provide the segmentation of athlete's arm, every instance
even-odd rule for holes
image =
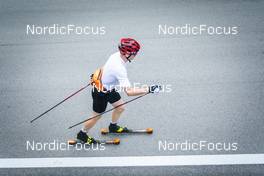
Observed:
[[[142,95],[148,93],[157,93],[161,91],[162,89],[163,88],[159,85],[153,85],[148,87],[142,88],[132,88],[128,87],[124,89],[127,95],[130,96],[135,96]]]
[[[124,89],[124,90],[128,96],[136,96],[145,94],[149,92],[149,88],[148,87],[142,88],[132,88],[128,87]]]
[[[121,70],[120,72],[116,73],[116,76],[119,82],[119,86],[122,88],[124,88],[124,90],[128,96],[135,96],[142,95],[148,93],[157,93],[162,90],[161,86],[157,85],[153,85],[148,87],[141,88],[131,87],[131,85],[129,79],[128,79],[126,70]]]

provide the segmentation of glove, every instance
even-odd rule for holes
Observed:
[[[151,85],[153,86],[149,86],[149,93],[159,93],[162,89],[163,88],[159,85]]]

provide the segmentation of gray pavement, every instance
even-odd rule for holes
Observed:
[[[0,1],[0,108],[1,137],[0,158],[107,156],[133,156],[211,154],[243,154],[264,153],[264,118],[264,91],[263,87],[264,79],[264,36],[263,32],[264,22],[264,1],[168,1],[64,1],[60,0],[23,1]],[[143,84],[170,84],[173,92],[149,95],[127,106],[120,123],[132,128],[140,128],[151,127],[155,130],[153,135],[120,135],[122,143],[118,146],[108,146],[102,151],[26,151],[26,141],[49,142],[55,140],[63,142],[75,136],[81,126],[68,130],[69,126],[88,117],[91,112],[91,95],[88,89],[73,98],[31,125],[29,121],[51,106],[87,83],[90,73],[105,62],[109,55],[116,51],[119,38],[127,36],[134,37],[143,44],[137,60],[128,66],[128,74],[131,82],[139,82]],[[112,173],[119,175],[241,175],[263,175],[263,165],[253,165],[251,166],[222,166],[154,167],[111,168],[23,169],[1,169],[0,174],[7,175],[82,175],[88,172],[94,175],[102,175]],[[205,24],[215,26],[238,26],[238,35],[203,35],[195,36],[173,35],[158,35],[158,24],[177,25],[190,24],[194,25]],[[105,26],[106,35],[43,35],[35,36],[26,34],[26,24],[46,25],[57,24],[65,25],[69,24],[97,26]],[[158,143],[159,141],[182,142],[186,141],[197,142],[202,140],[213,142],[238,143],[237,151],[212,151],[208,150],[196,151],[167,151],[159,150]],[[108,126],[111,114],[106,114],[90,133],[97,138],[111,138],[99,135],[100,128]],[[124,101],[132,98],[123,95]]]

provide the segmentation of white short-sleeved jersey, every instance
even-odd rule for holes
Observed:
[[[103,67],[103,74],[101,80],[104,87],[105,88],[108,90],[110,90],[116,87],[122,87],[120,88],[130,87],[131,85],[127,75],[126,64],[128,63],[124,61],[121,57],[119,52],[115,52],[117,53],[112,54],[107,61]]]

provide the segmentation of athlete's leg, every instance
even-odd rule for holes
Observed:
[[[108,95],[108,101],[113,105],[111,106],[115,107],[115,108],[112,113],[112,121],[109,126],[109,132],[115,132],[119,133],[126,132],[129,130],[125,127],[122,127],[118,125],[117,124],[120,117],[123,112],[124,112],[125,108],[123,104],[124,103],[121,98],[120,94],[114,90],[109,94]]]
[[[96,140],[87,134],[89,130],[93,127],[100,118],[100,116],[97,117],[92,119],[91,119],[85,122],[83,127],[79,132],[77,135],[77,139],[78,139],[84,142],[85,143],[92,144],[90,143],[95,143]],[[95,116],[99,114],[100,113],[97,113],[93,111],[92,115]]]
[[[107,106],[107,100],[105,95],[99,92],[98,92],[96,88],[95,87],[92,91],[93,105],[93,111],[92,116],[96,116],[105,111]],[[85,122],[82,131],[87,133],[96,123],[100,118],[102,116],[98,116],[98,117],[91,119]]]
[[[120,106],[120,105],[124,103],[122,99],[119,100],[111,104],[114,106],[112,107],[116,107],[118,108],[114,109],[112,113],[112,123],[117,123],[117,122],[121,115],[124,111],[125,109],[124,105]]]
[[[94,91],[92,91],[93,103],[93,111],[92,116],[96,116],[105,111],[105,110],[107,106],[107,101],[104,95],[105,94],[101,94],[96,90]],[[97,141],[93,138],[87,135],[87,134],[89,131],[96,123],[100,118],[100,116],[97,117],[92,119],[91,119],[85,122],[83,127],[77,135],[77,139],[78,139],[84,142],[89,144],[94,143]]]
[[[125,110],[124,105],[121,105],[124,103],[121,99],[111,104],[115,107],[117,107],[117,108],[113,110],[112,115],[112,121],[109,126],[109,132],[118,133],[125,133],[129,131],[127,127],[122,127],[118,125],[117,126],[118,120],[119,119],[121,115],[124,111]]]
[[[101,117],[102,116],[98,116],[98,117],[91,119],[85,122],[82,130],[85,132],[88,132],[96,123]],[[99,115],[99,113],[93,111],[92,116],[92,117],[95,116]]]

